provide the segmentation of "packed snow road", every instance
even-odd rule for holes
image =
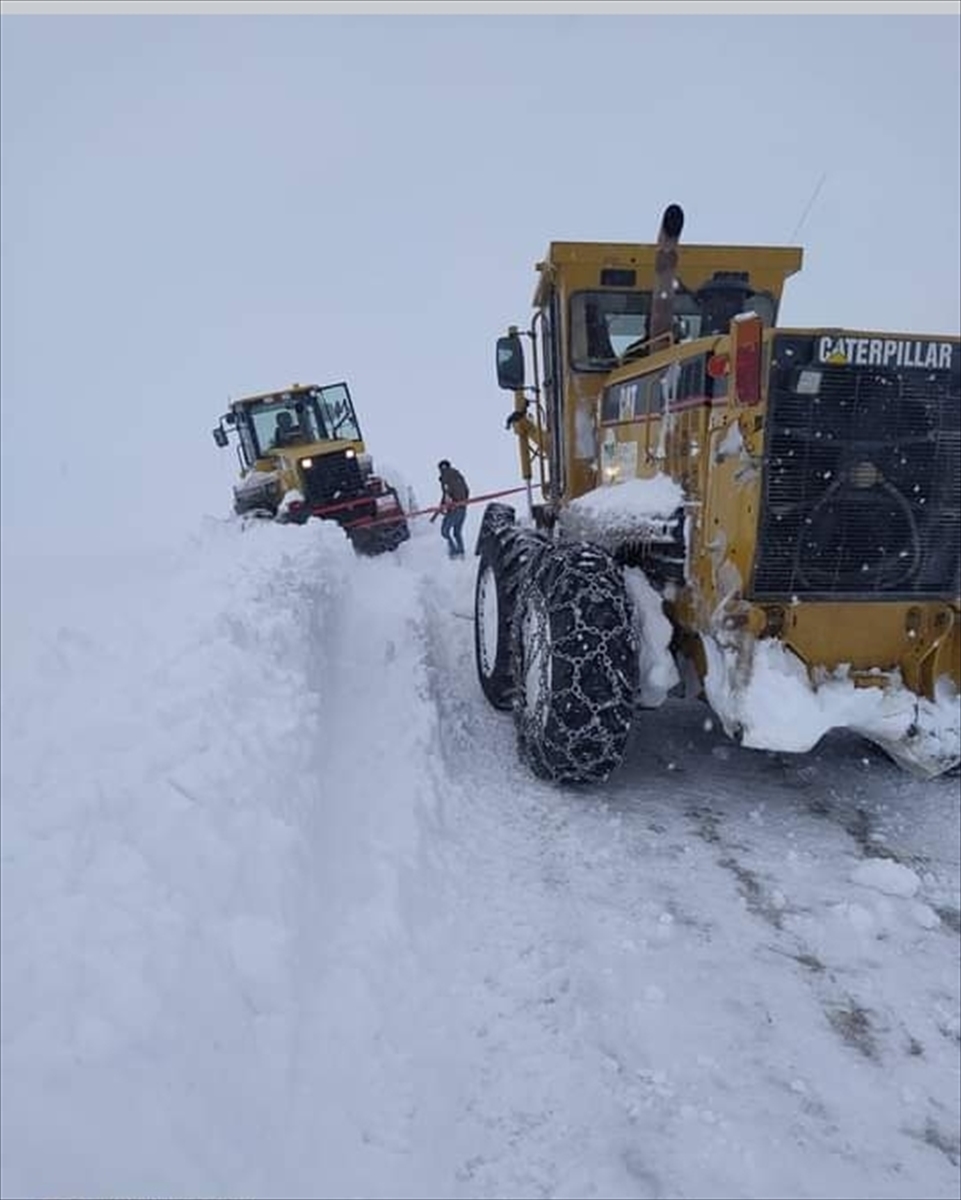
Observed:
[[[356,560],[337,531],[212,524],[178,556],[9,561],[3,576],[2,1194],[490,1197],[951,1197],[958,1193],[961,1060],[959,804],[956,779],[917,782],[858,739],[836,736],[796,760],[735,747],[708,720],[704,705],[676,702],[642,716],[626,765],[607,785],[589,791],[549,788],[516,763],[510,717],[487,708],[475,679],[471,622],[474,562],[448,562],[432,529],[379,560]]]

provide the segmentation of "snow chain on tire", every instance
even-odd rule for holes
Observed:
[[[552,545],[535,563],[517,601],[512,628],[514,687],[513,707],[520,758],[541,778],[563,783],[591,783],[605,780],[622,761],[632,723],[639,673],[637,643],[623,571],[605,551],[587,544]]]
[[[511,629],[518,593],[533,557],[548,544],[543,535],[514,523],[514,509],[502,504],[491,504],[485,511],[477,546],[480,558],[475,587],[474,628],[476,670],[482,690],[489,703],[496,709],[507,711],[511,710],[514,681],[511,660]]]

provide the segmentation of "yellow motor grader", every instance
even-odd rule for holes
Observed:
[[[218,446],[227,447],[230,433],[236,434],[241,480],[234,486],[234,511],[239,515],[303,524],[312,517],[334,521],[341,525],[358,554],[374,555],[395,549],[411,535],[397,490],[375,473],[372,459],[367,453],[347,383],[342,381],[322,386],[296,383],[282,390],[243,397],[232,402],[212,434]]]
[[[951,335],[781,326],[778,320],[784,282],[802,267],[800,247],[681,244],[684,212],[671,204],[653,243],[553,242],[537,269],[533,320],[526,331],[512,325],[496,344],[497,383],[515,396],[507,425],[516,435],[529,512],[495,502],[485,509],[477,544],[474,635],[478,682],[493,707],[512,711],[520,756],[538,776],[564,783],[602,781],[622,763],[632,731],[643,734],[643,711],[680,692],[706,698],[728,734],[748,747],[803,753],[832,728],[853,728],[923,777],[956,768],[961,756],[961,338]]]

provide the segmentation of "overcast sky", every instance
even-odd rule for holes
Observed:
[[[682,203],[690,242],[788,243],[822,177],[824,182],[795,240],[805,246],[805,271],[788,283],[781,321],[956,334],[961,324],[961,102],[959,18],[935,16],[407,16],[3,16],[2,20],[2,394],[2,528],[7,541],[64,532],[75,544],[134,535],[146,541],[178,541],[206,515],[229,514],[237,461],[210,438],[228,397],[299,381],[349,380],[372,454],[406,474],[424,502],[435,500],[435,462],[443,455],[461,465],[477,492],[518,483],[513,439],[503,428],[511,400],[494,385],[493,341],[507,324],[528,320],[535,264],[551,239],[653,240],[665,204]]]

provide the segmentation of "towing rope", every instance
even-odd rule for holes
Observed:
[[[401,511],[406,520],[446,512],[453,508],[465,507],[494,499],[527,491],[527,485],[486,493],[466,500],[452,503],[448,505],[437,505],[414,510],[410,512]],[[379,525],[396,523],[398,517],[394,515],[385,517],[346,523],[344,528],[361,527],[368,528]],[[343,504],[311,510],[313,515],[322,516],[337,509],[341,509],[371,502],[371,498],[367,497],[359,500],[353,500]]]

